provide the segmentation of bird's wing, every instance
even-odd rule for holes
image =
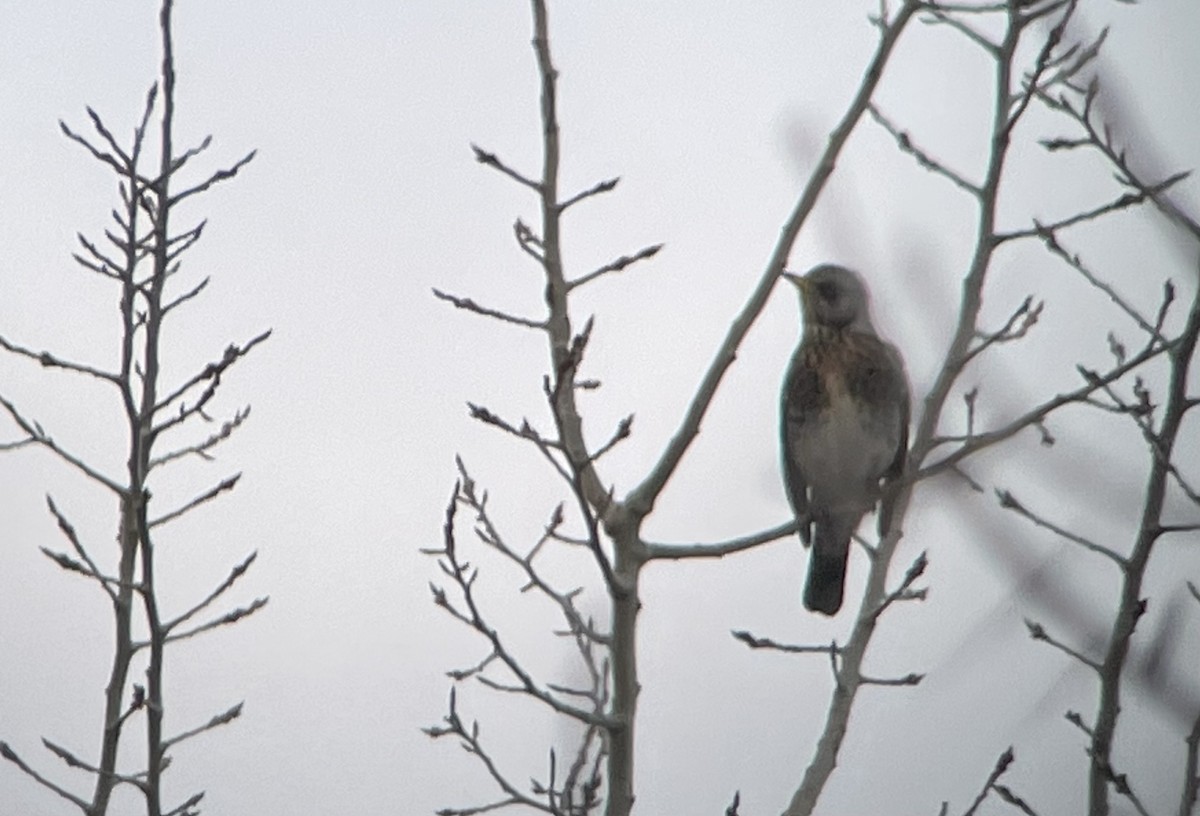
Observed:
[[[885,352],[889,360],[888,370],[892,373],[889,389],[892,393],[898,409],[898,430],[897,443],[893,460],[883,475],[886,484],[898,479],[904,470],[908,449],[909,426],[911,415],[911,398],[909,382],[903,361],[898,351],[892,345],[885,345]],[[894,490],[885,488],[880,505],[878,520],[878,530],[881,537],[887,535],[890,531],[896,494]]]
[[[909,427],[911,418],[911,397],[908,379],[902,357],[893,345],[885,345],[886,353],[890,360],[889,368],[894,378],[891,387],[899,404],[899,436],[894,459],[884,474],[884,478],[890,480],[897,478],[903,471],[908,448]]]
[[[807,361],[805,351],[802,347],[794,355],[785,379],[781,415],[781,433],[783,468],[787,493],[798,523],[801,538],[806,545],[810,542],[810,526],[808,492],[808,483],[799,454],[800,438],[805,431],[805,426],[813,417],[819,408],[820,393],[819,374]]]

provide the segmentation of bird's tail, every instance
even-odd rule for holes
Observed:
[[[814,525],[814,539],[803,597],[803,603],[808,610],[831,616],[837,613],[843,602],[844,587],[850,540],[861,516],[856,514],[852,518],[837,517],[818,520]]]

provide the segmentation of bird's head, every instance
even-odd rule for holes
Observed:
[[[805,323],[809,326],[822,326],[834,329],[846,329],[874,333],[870,318],[868,293],[862,279],[851,270],[837,265],[825,264],[816,267],[802,276],[784,272],[783,276],[797,287],[800,291]]]

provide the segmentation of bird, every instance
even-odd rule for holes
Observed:
[[[865,514],[877,504],[885,493],[880,482],[898,479],[904,469],[910,414],[910,390],[903,359],[895,347],[879,337],[871,321],[868,291],[860,275],[842,266],[822,263],[802,276],[783,271],[782,275],[799,289],[803,319],[802,335],[785,375],[781,398],[781,436],[784,483],[804,546],[813,546],[802,600],[806,609],[833,617],[842,605],[850,541]],[[885,500],[878,516],[881,536],[890,527],[890,508]]]

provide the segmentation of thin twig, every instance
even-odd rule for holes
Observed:
[[[607,274],[621,271],[635,263],[652,258],[664,247],[661,243],[646,247],[631,255],[624,255],[575,280],[568,282],[568,289],[575,289]]]
[[[434,287],[431,292],[439,299],[450,303],[457,308],[472,312],[482,316],[494,318],[504,322],[528,328],[545,330],[546,326],[545,321],[536,321],[498,311],[478,304],[470,298],[456,296],[442,291]]]
[[[921,167],[947,179],[966,192],[977,198],[981,195],[982,191],[979,185],[969,181],[961,174],[948,168],[914,143],[908,133],[901,130],[872,103],[866,109],[872,118],[893,137],[901,151],[912,156]]]
[[[824,645],[790,644],[781,643],[770,638],[755,636],[746,630],[735,630],[731,633],[735,639],[740,640],[752,649],[761,649],[796,654],[824,654],[837,657],[842,651],[835,643]]]
[[[694,558],[719,558],[778,540],[796,532],[796,522],[790,521],[760,532],[723,542],[683,544],[646,542],[645,547],[646,559],[651,560],[680,560]]]
[[[1113,550],[1069,531],[1051,522],[1031,511],[1013,495],[1010,491],[997,489],[996,494],[1001,507],[1011,510],[1039,527],[1046,529],[1067,540],[1077,544],[1093,552],[1107,557],[1120,567],[1124,568],[1126,564],[1125,559]]]

